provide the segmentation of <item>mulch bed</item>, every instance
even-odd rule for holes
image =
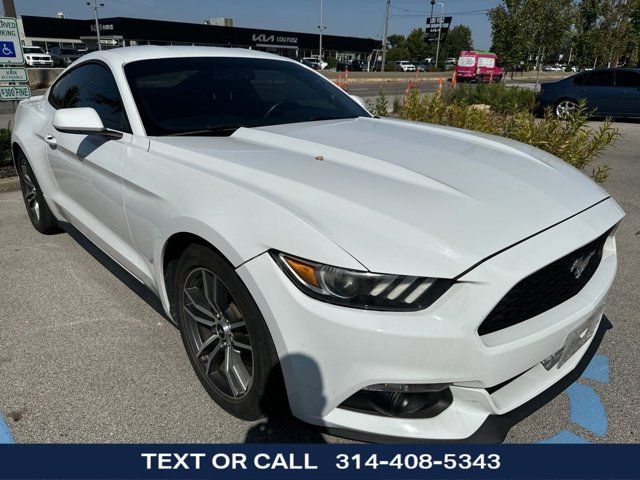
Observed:
[[[13,166],[14,165],[8,165],[10,166],[0,167],[0,179],[5,178],[7,178],[16,176],[16,172]]]

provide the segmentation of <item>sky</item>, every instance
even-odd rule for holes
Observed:
[[[320,12],[320,0],[100,0],[106,6],[100,9],[101,17],[120,16],[201,23],[205,19],[216,17],[230,17],[234,19],[235,26],[308,32],[317,32]],[[382,38],[386,0],[324,0],[324,22],[328,34]],[[472,28],[475,49],[488,49],[491,43],[489,22],[485,11],[497,5],[499,0],[437,0],[444,3],[445,15],[453,15],[453,25],[465,24]],[[69,18],[90,18],[93,11],[86,5],[86,0],[14,0],[18,15],[54,16],[61,11]],[[430,0],[392,0],[392,6],[389,33],[407,34],[414,28],[424,27],[426,17],[431,8]],[[440,13],[441,6],[436,5],[436,13]]]

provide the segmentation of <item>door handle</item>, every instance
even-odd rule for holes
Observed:
[[[57,142],[56,138],[52,135],[46,135],[44,138],[44,140],[47,144],[53,148],[54,148],[57,146]]]

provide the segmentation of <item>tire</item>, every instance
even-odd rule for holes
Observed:
[[[279,408],[269,411],[275,406],[288,405],[284,391],[277,353],[267,326],[253,298],[231,265],[215,251],[204,246],[195,244],[187,248],[178,262],[175,279],[174,299],[181,336],[191,364],[204,388],[218,405],[231,414],[243,420],[253,420],[279,412]]]
[[[562,98],[555,103],[553,112],[556,117],[561,119],[562,118],[574,111],[578,108],[578,102],[570,98]]]
[[[18,152],[16,158],[16,164],[23,198],[29,218],[34,228],[39,232],[46,235],[56,234],[62,231],[59,227],[56,219],[47,204],[35,175],[26,157],[22,151]]]

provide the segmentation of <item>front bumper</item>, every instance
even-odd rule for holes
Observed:
[[[614,237],[607,239],[600,267],[578,295],[532,319],[504,330],[480,337],[476,329],[490,311],[519,280],[601,235],[622,219],[622,212],[614,201],[610,199],[489,259],[466,274],[434,304],[424,311],[405,313],[375,312],[334,306],[311,299],[296,288],[266,253],[239,267],[238,271],[257,303],[269,327],[280,358],[292,411],[299,419],[340,432],[351,432],[350,436],[377,436],[415,441],[429,440],[440,441],[471,439],[491,417],[505,415],[530,401],[574,371],[593,340],[582,346],[561,368],[544,369],[540,362],[561,349],[570,332],[595,315],[601,315],[605,298],[616,272],[616,250]],[[380,383],[420,384],[450,383],[453,401],[447,409],[432,418],[400,418],[369,414],[340,408],[340,404],[363,388]],[[503,383],[515,379],[490,394],[486,389]]]
[[[34,67],[53,67],[54,63],[53,64],[53,60],[28,60],[25,62],[27,66]]]

